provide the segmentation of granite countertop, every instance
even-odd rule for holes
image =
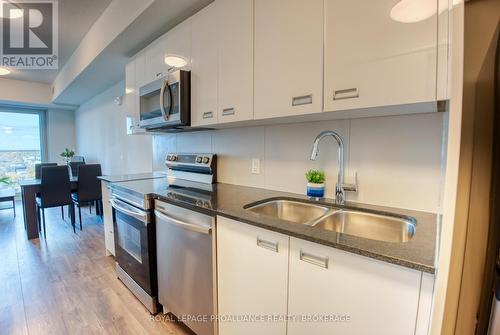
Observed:
[[[100,179],[107,182],[114,183],[130,181],[139,180],[149,179],[160,178],[165,178],[166,174],[165,172],[154,172],[150,173],[140,173],[134,174],[112,175],[105,175],[98,177]]]
[[[341,206],[331,199],[322,199],[316,203],[338,208],[362,208],[369,211],[381,213],[391,213],[416,218],[416,230],[414,235],[408,242],[400,243],[379,241],[320,229],[305,225],[268,217],[247,211],[243,208],[248,204],[271,198],[291,198],[306,201],[307,197],[303,195],[221,183],[214,184],[211,192],[199,191],[187,188],[180,188],[168,185],[166,178],[155,179],[131,181],[115,184],[112,187],[141,196],[160,199],[173,204],[199,211],[212,216],[221,215],[232,219],[306,240],[398,265],[433,274],[435,273],[436,248],[439,223],[439,215],[430,213],[348,202]]]

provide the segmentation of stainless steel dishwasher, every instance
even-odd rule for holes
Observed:
[[[157,245],[158,295],[165,312],[170,312],[176,316],[198,335],[214,335],[216,330],[216,324],[212,317],[216,312],[215,247],[215,221],[213,217],[156,200],[155,206]]]

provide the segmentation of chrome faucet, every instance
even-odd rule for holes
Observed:
[[[339,163],[338,176],[338,180],[335,189],[335,194],[338,201],[344,202],[345,196],[345,192],[348,191],[356,192],[357,188],[356,184],[346,184],[344,180],[344,143],[342,138],[339,134],[334,131],[323,131],[318,134],[313,143],[312,153],[310,159],[315,160],[319,152],[319,143],[324,137],[328,136],[332,136],[336,141],[338,145],[338,159]]]

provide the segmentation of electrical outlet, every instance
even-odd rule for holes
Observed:
[[[253,158],[252,161],[252,169],[251,167],[252,174],[260,174],[260,159],[258,158]]]

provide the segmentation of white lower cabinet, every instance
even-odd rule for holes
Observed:
[[[219,335],[236,334],[240,335],[251,334],[302,335],[306,334],[351,335],[367,334],[376,335],[402,335],[427,334],[430,316],[434,276],[429,274],[350,253],[341,250],[299,239],[218,216],[217,227],[218,313],[221,319],[219,326]],[[249,318],[263,315],[288,316],[288,321],[260,322]]]
[[[293,316],[306,317],[315,315],[330,318],[339,317],[340,321],[312,321],[288,322],[288,335],[313,334],[317,335],[326,334],[357,335],[361,334],[380,335],[414,335],[420,290],[421,272],[360,256],[329,247],[290,237],[289,295],[288,313]],[[349,317],[350,320],[342,321],[343,316]]]
[[[103,216],[104,226],[105,242],[106,254],[115,256],[114,230],[113,223],[112,207],[109,201],[110,197],[110,191],[108,182],[103,181],[101,182],[102,192]]]
[[[286,335],[286,321],[277,322],[252,320],[235,322],[235,318],[274,315],[286,316],[287,310],[288,252],[289,237],[284,235],[218,216],[217,221],[217,255],[218,295],[219,335],[256,335]]]

